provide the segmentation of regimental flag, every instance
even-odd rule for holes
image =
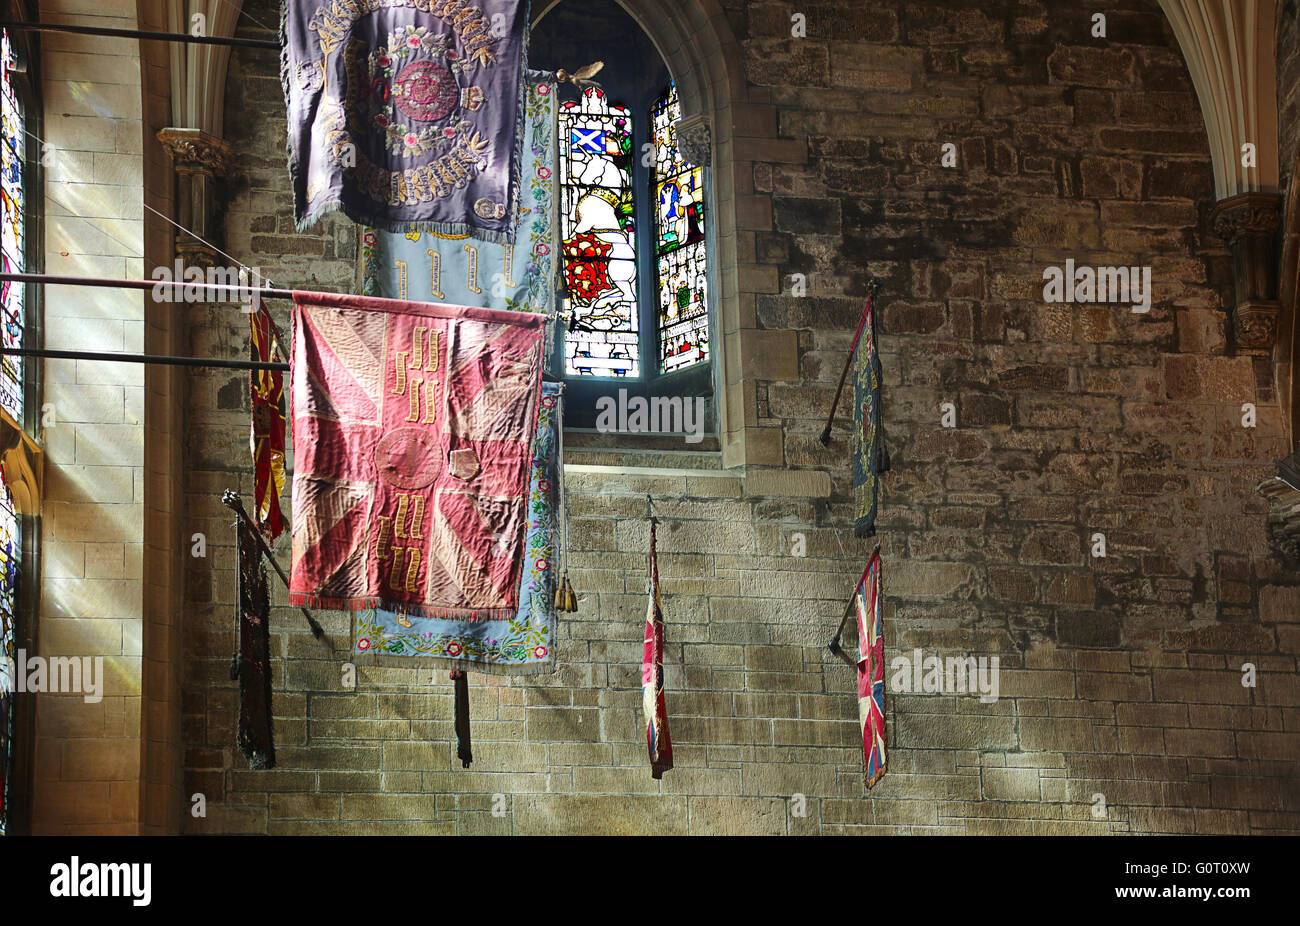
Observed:
[[[649,599],[645,630],[643,658],[643,711],[653,778],[660,779],[665,771],[673,768],[672,749],[665,703],[663,661],[664,627],[657,568],[655,527],[652,522],[650,530],[649,561]]]
[[[296,293],[295,298],[293,372],[294,449],[291,605],[352,610],[382,608],[399,613],[453,619],[501,620],[515,617],[518,602],[532,445],[536,427],[545,316],[533,314],[340,295]]]
[[[862,728],[866,786],[869,790],[886,772],[887,764],[885,737],[885,694],[882,611],[880,588],[881,559],[878,548],[872,555],[855,591],[854,598],[858,624],[858,659],[857,663],[859,720]]]
[[[402,233],[363,227],[360,234],[360,292],[384,298],[425,300],[547,314],[554,303],[557,242],[555,204],[556,158],[555,131],[557,90],[550,74],[530,70],[526,100],[521,199],[516,233],[512,242],[496,243],[464,235],[442,235],[414,228]]]
[[[552,672],[555,665],[557,511],[560,461],[558,427],[562,417],[561,400],[563,385],[544,381],[533,451],[523,569],[520,583],[518,611],[508,620],[454,620],[408,615],[382,610],[359,612],[355,622],[354,655],[373,655],[380,664],[393,663],[393,657],[421,657],[423,664],[469,669],[496,675],[519,675]]]
[[[359,223],[402,232],[410,222],[443,234],[472,234],[496,242],[512,240],[519,195],[525,53],[529,24],[529,0],[285,0],[281,75],[287,107],[290,169],[299,231],[337,209]]]
[[[269,591],[261,547],[251,527],[240,516],[236,525],[239,558],[238,593],[239,647],[233,673],[240,683],[240,709],[237,742],[251,769],[274,769],[275,757],[272,729],[271,667],[269,649]]]
[[[280,371],[253,369],[250,373],[252,419],[250,441],[255,466],[254,519],[269,541],[281,535],[285,525],[279,499],[285,484],[286,419],[284,410],[283,375]],[[260,307],[250,315],[250,360],[270,363],[276,355],[283,356],[282,347],[275,338],[272,322],[264,307]]]
[[[858,340],[854,362],[854,434],[852,443],[854,496],[855,537],[874,537],[879,487],[879,474],[889,469],[888,453],[885,449],[880,402],[882,379],[882,371],[875,330],[873,306],[869,303],[866,309],[864,326]]]

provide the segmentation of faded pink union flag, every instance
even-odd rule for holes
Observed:
[[[522,559],[519,554],[527,521],[526,498],[540,384],[544,315],[351,296],[296,293],[292,380],[294,444],[291,605],[350,610],[380,607],[401,613],[458,619],[499,619],[515,617]]]

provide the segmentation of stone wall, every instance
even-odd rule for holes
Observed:
[[[1213,182],[1202,121],[1184,64],[1154,0],[1126,0],[1108,9],[1109,40],[1089,37],[1089,13],[1071,1],[723,3],[725,20],[741,43],[749,123],[776,125],[778,139],[747,146],[758,165],[738,182],[740,259],[782,280],[805,273],[809,295],[760,294],[753,306],[760,329],[797,336],[797,373],[757,382],[758,426],[780,429],[784,468],[630,474],[596,466],[570,467],[571,577],[581,603],[561,624],[556,676],[506,682],[471,674],[475,766],[463,771],[452,755],[451,689],[444,671],[360,667],[356,691],[342,690],[340,666],[287,607],[273,616],[277,769],[253,773],[235,750],[236,690],[228,678],[235,579],[229,522],[217,496],[226,485],[249,492],[246,379],[218,372],[190,378],[187,514],[210,548],[186,575],[186,792],[207,795],[207,817],[186,820],[189,832],[310,833],[1197,833],[1300,832],[1300,677],[1300,580],[1270,558],[1262,502],[1251,491],[1285,447],[1268,363],[1229,354],[1221,296],[1228,284],[1227,254],[1207,229]],[[890,691],[889,774],[865,797],[853,673],[825,649],[871,546],[852,538],[846,420],[826,451],[816,441],[872,273],[884,281],[885,424],[892,460],[881,504],[887,656],[998,656],[1000,699]],[[241,51],[232,58],[226,127],[240,164],[225,190],[227,249],[283,286],[351,289],[356,237],[343,219],[295,235],[283,155],[283,110],[273,54]],[[677,768],[652,781],[638,712],[648,513],[657,515],[667,624],[667,695]],[[1148,315],[1119,306],[1044,303],[1042,269],[1064,263],[1150,265],[1156,294]],[[246,320],[234,308],[206,308],[191,315],[192,351],[235,356],[246,341]],[[338,648],[346,648],[346,617],[319,614]],[[274,4],[254,0],[250,18],[275,25]],[[791,13],[806,14],[807,37],[791,38]],[[957,428],[942,427],[940,404],[953,403]],[[940,166],[945,143],[956,145],[958,167]],[[1256,427],[1241,426],[1244,403],[1257,406]],[[1255,687],[1243,686],[1243,663],[1256,667]]]
[[[38,695],[31,827],[34,834],[134,835],[148,812],[142,807],[143,620],[145,593],[143,535],[146,515],[145,374],[142,365],[47,359],[42,402],[54,413],[42,426],[45,469],[38,648],[40,657],[103,656],[102,700],[87,704],[82,694],[46,693]],[[142,99],[139,43],[117,38],[51,35],[42,38],[40,63],[45,107],[45,272],[58,275],[140,279],[144,274]],[[44,347],[93,351],[141,352],[146,338],[144,294],[134,291],[51,286],[45,289]],[[39,5],[43,21],[137,29],[134,1],[47,0]]]

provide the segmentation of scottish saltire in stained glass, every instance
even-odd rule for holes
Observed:
[[[702,169],[685,161],[678,147],[676,125],[682,114],[675,84],[670,83],[651,111],[651,124],[654,137],[654,162],[652,170],[652,191],[655,208],[655,253],[657,268],[658,298],[659,372],[666,373],[687,368],[709,359],[705,219]]]
[[[573,314],[565,339],[565,375],[599,378],[639,377],[640,373],[639,324],[637,304],[636,226],[632,187],[633,155],[633,121],[629,109],[611,103],[603,91],[593,87],[584,91],[580,100],[563,104],[558,113],[560,138],[561,234],[566,295],[564,310]]]
[[[0,218],[0,253],[5,273],[24,273],[24,167],[22,153],[24,149],[25,131],[22,112],[10,77],[14,61],[8,33],[4,32],[0,37],[0,117],[3,125],[3,140],[0,144],[0,196],[3,200]],[[24,325],[24,284],[5,282],[0,285],[0,309],[2,313],[0,339],[5,347],[22,347]],[[17,356],[5,355],[0,358],[0,406],[21,424],[22,420],[23,359]]]
[[[11,495],[4,481],[4,470],[0,465],[0,836],[7,832],[12,762],[13,706],[13,693],[16,687],[14,674],[15,642],[15,619],[19,558],[21,548],[19,523]]]

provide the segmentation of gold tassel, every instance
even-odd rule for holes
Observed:
[[[569,612],[574,612],[578,611],[576,597],[568,578],[567,570],[563,580],[563,589],[565,597],[565,610]]]

